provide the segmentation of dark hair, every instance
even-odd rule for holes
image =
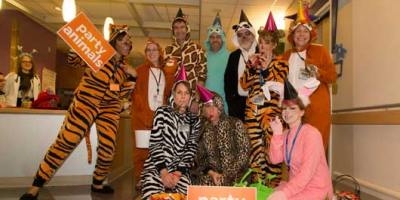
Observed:
[[[186,23],[184,24],[187,25],[187,21],[183,20],[185,19],[177,18],[179,19],[175,19],[172,24],[172,28],[175,24],[175,23],[180,22]]]
[[[114,39],[109,41],[109,44],[113,47],[115,48],[116,47],[116,43],[117,39],[118,41],[122,40],[122,38],[126,36],[128,33],[124,31],[120,33],[118,33],[118,35],[114,37]]]
[[[306,107],[303,102],[298,96],[297,98],[289,100],[283,100],[282,104],[282,108],[284,104],[287,105],[298,105],[300,110],[305,110],[306,108]]]
[[[191,86],[190,88],[190,83],[187,81],[181,81],[176,83],[175,83],[172,89],[172,93],[173,93],[175,92],[178,85],[183,84],[188,90],[190,95],[192,95]]]
[[[32,66],[32,67],[29,73],[32,77],[33,76],[36,74],[36,67],[33,61],[33,57],[29,55],[25,54],[24,54],[20,56],[18,56],[17,63],[17,74],[23,73],[22,72],[22,65],[21,67],[23,57],[27,57],[30,58]]]

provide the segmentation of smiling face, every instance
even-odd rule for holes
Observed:
[[[159,49],[157,45],[153,43],[149,43],[151,44],[148,44],[145,50],[145,53],[146,57],[152,64],[156,65],[160,64],[159,63],[160,52]]]
[[[211,49],[213,52],[217,52],[221,49],[222,45],[222,38],[220,34],[216,33],[212,33],[209,38],[210,46],[211,44]]]
[[[176,38],[176,40],[181,42],[185,40],[187,33],[187,27],[185,22],[181,20],[177,20],[173,25],[173,31],[174,35]]]
[[[249,50],[253,43],[255,39],[255,37],[249,30],[245,29],[241,29],[235,34],[237,34],[238,42],[241,47],[246,50]]]
[[[124,56],[124,57],[128,56],[132,48],[132,46],[131,37],[127,34],[126,34],[122,37],[117,37],[115,44],[115,49],[120,56]]]
[[[22,56],[21,61],[20,59],[21,63],[21,68],[22,72],[27,74],[31,72],[29,71],[31,71],[33,67],[32,58],[28,56]]]
[[[175,87],[173,93],[173,100],[175,105],[176,105],[179,112],[183,112],[188,108],[191,95],[190,92],[188,85],[187,85],[183,82],[179,82]]]
[[[299,25],[294,31],[293,36],[293,40],[296,48],[299,49],[303,49],[310,41],[311,36],[311,32],[303,25]]]
[[[289,103],[283,103],[282,108],[282,117],[285,122],[290,126],[301,123],[302,118],[304,114],[304,110],[300,108],[301,107],[297,104],[290,101]]]

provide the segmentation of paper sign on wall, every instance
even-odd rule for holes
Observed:
[[[256,192],[257,194],[256,188],[248,187],[227,187],[205,186],[199,186],[191,185],[189,186],[188,187],[187,196],[187,200],[229,200],[227,199],[236,200],[256,200]]]
[[[104,39],[102,35],[93,24],[85,14],[81,12],[71,21],[62,27],[57,33],[87,64],[90,68],[96,72],[107,62],[112,58],[116,52],[112,46]]]
[[[56,72],[49,69],[45,67],[43,67],[42,72],[42,90],[45,90],[49,89],[53,92],[55,93],[56,91]]]

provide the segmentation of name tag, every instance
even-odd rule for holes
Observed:
[[[110,90],[113,91],[120,91],[120,87],[119,84],[111,83],[110,84]]]

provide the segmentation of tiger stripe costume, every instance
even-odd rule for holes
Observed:
[[[121,107],[121,98],[129,96],[131,89],[128,87],[131,83],[124,81],[128,78],[124,71],[119,65],[122,61],[117,61],[113,58],[96,73],[87,67],[75,92],[73,101],[69,108],[55,142],[51,145],[39,167],[32,186],[41,187],[50,180],[60,166],[81,141],[84,137],[88,137],[91,127],[95,122],[98,136],[97,160],[93,177],[93,185],[101,185],[110,171],[114,155],[118,125],[120,117]],[[76,66],[83,66],[86,64],[74,53],[70,53],[67,62]],[[120,87],[120,91],[110,91],[110,83],[118,84]],[[89,156],[91,149],[89,147]]]
[[[151,133],[150,139],[149,156],[144,165],[144,169],[141,176],[142,192],[142,199],[148,199],[151,195],[163,192],[166,192],[160,176],[160,171],[165,168],[170,172],[180,171],[182,174],[179,181],[174,189],[172,189],[172,192],[186,194],[187,186],[191,184],[189,176],[189,169],[194,165],[194,159],[197,149],[200,130],[200,120],[195,114],[188,112],[181,114],[170,106],[162,106],[156,110]]]
[[[280,98],[279,94],[271,91],[271,100],[269,101],[264,97],[260,76],[261,73],[263,82],[272,81],[283,83],[287,76],[288,72],[288,62],[275,59],[273,59],[267,69],[261,72],[260,69],[257,69],[246,67],[243,75],[241,78],[240,83],[243,89],[249,91],[249,95],[246,100],[245,115],[245,119],[244,123],[250,138],[250,145],[251,149],[250,156],[250,166],[258,172],[259,177],[265,182],[267,175],[272,174],[277,175],[277,178],[273,180],[273,185],[277,185],[281,178],[281,164],[273,165],[270,161],[267,153],[269,148],[270,141],[273,133],[269,125],[269,122],[272,117],[282,114],[279,105]],[[259,95],[263,96],[263,101],[262,105],[256,105],[252,100]]]

